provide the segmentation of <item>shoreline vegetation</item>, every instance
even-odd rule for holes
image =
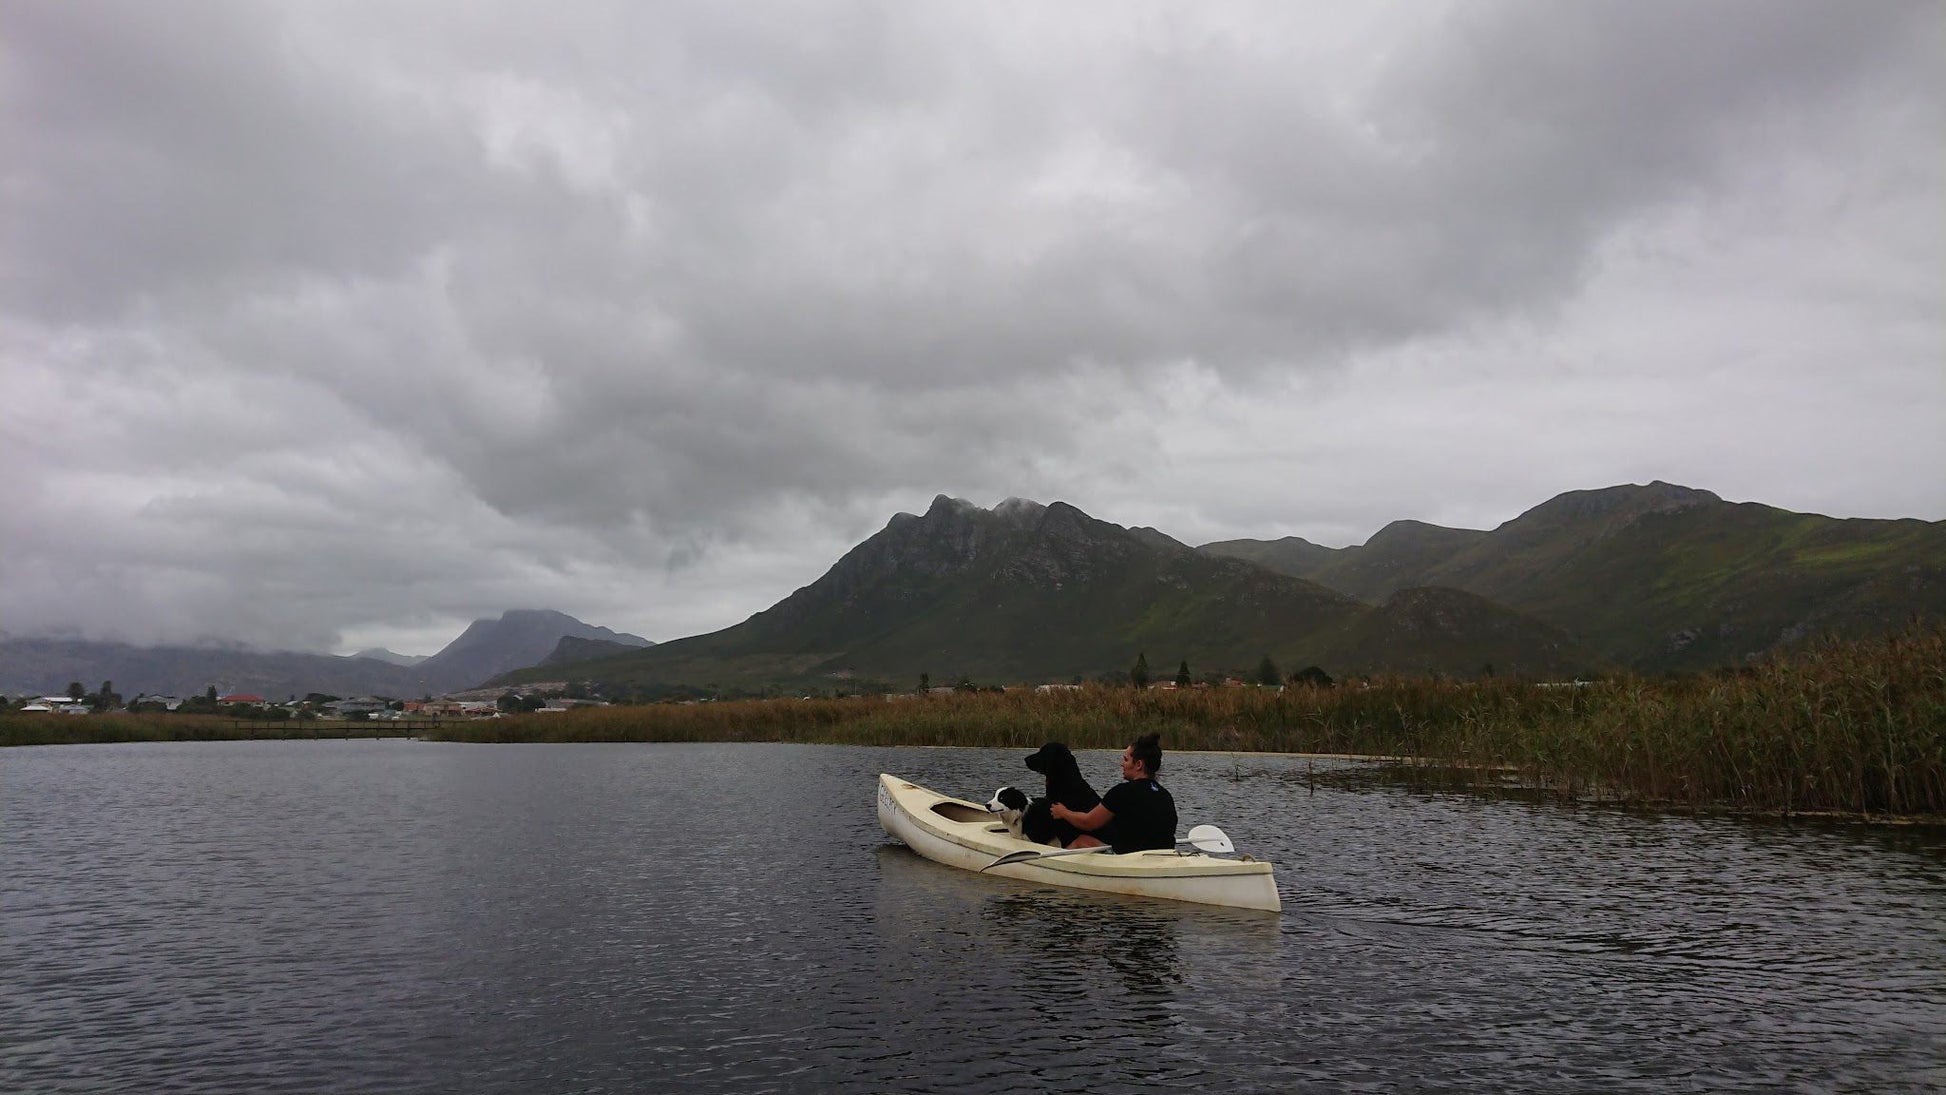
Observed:
[[[901,746],[1027,747],[1058,739],[1076,748],[1118,748],[1141,733],[1160,732],[1168,750],[1412,758],[1385,762],[1443,774],[1453,786],[1506,787],[1508,780],[1569,799],[1661,808],[1946,821],[1946,629],[1914,626],[1883,638],[1819,644],[1787,658],[1716,674],[1555,684],[1503,679],[1460,681],[1391,677],[1327,687],[1225,688],[1171,691],[1092,686],[1075,690],[975,692],[897,698],[779,699],[604,707],[441,724],[418,732],[427,739],[454,742],[786,742]],[[114,741],[396,736],[382,723],[292,722],[286,726],[179,715],[13,716],[0,720],[0,745]]]

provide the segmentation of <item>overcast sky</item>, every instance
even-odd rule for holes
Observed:
[[[1658,479],[1830,516],[1946,518],[1946,15],[1937,0],[1459,3],[496,3],[6,0],[0,9],[0,631],[155,642],[225,639],[284,649],[437,651],[472,618],[540,606],[660,640],[727,627],[817,578],[849,547],[942,492],[990,506],[1011,495],[1053,501],[1189,541],[1293,535],[1348,546],[1399,517],[1488,529],[1563,491]]]

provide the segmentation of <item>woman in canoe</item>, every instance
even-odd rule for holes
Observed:
[[[1131,743],[1121,755],[1122,782],[1108,791],[1099,804],[1087,812],[1077,812],[1057,803],[1049,810],[1054,819],[1070,823],[1082,833],[1069,843],[1069,847],[1111,846],[1116,854],[1151,849],[1169,849],[1175,847],[1177,816],[1171,794],[1155,779],[1163,759],[1158,734],[1148,734]]]

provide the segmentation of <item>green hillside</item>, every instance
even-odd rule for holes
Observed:
[[[1396,521],[1359,548],[1329,549],[1300,540],[1232,541],[1192,550],[1158,531],[1099,522],[1071,506],[1010,500],[991,511],[941,496],[923,517],[903,513],[839,560],[821,579],[735,627],[650,648],[521,672],[507,680],[575,678],[648,690],[912,689],[926,676],[934,685],[1054,682],[1124,673],[1140,652],[1158,679],[1186,660],[1194,673],[1251,674],[1265,655],[1286,671],[1317,664],[1335,676],[1382,672],[1553,677],[1620,665],[1648,672],[1731,666],[1820,635],[1877,636],[1912,618],[1946,620],[1946,522],[1840,520],[1724,501],[1709,492],[1654,483],[1563,494],[1490,531],[1451,529],[1414,521]]]
[[[1418,675],[1509,676],[1562,679],[1587,670],[1594,660],[1565,632],[1481,597],[1455,589],[1423,587],[1399,591],[1377,610],[1359,616],[1332,646],[1325,659],[1330,664],[1360,667],[1362,671]]]
[[[1325,566],[1310,574],[1311,579],[1370,603],[1381,603],[1402,589],[1431,584],[1424,576],[1435,566],[1477,545],[1487,535],[1473,530],[1453,529],[1411,520],[1399,520],[1384,527],[1361,549],[1343,549]]]
[[[1317,582],[1371,603],[1416,585],[1461,589],[1549,622],[1606,659],[1641,670],[1689,670],[1744,663],[1752,657],[1823,634],[1859,637],[1883,633],[1910,619],[1946,619],[1946,522],[1831,519],[1749,503],[1727,503],[1712,493],[1661,483],[1563,494],[1486,533],[1418,524],[1403,538],[1390,526],[1364,546],[1344,549],[1308,575]]]
[[[510,681],[564,674],[611,684],[709,687],[713,689],[833,687],[835,682],[909,689],[925,675],[933,684],[1053,682],[1124,672],[1141,652],[1159,678],[1186,660],[1195,672],[1249,673],[1266,654],[1287,670],[1318,663],[1337,675],[1385,667],[1380,647],[1401,663],[1469,676],[1490,661],[1509,667],[1585,667],[1593,662],[1543,625],[1474,598],[1445,598],[1441,629],[1415,629],[1400,610],[1374,608],[1319,585],[1238,560],[1198,552],[1151,530],[1131,530],[1091,518],[1072,506],[1011,500],[990,511],[941,496],[923,517],[902,514],[839,560],[823,578],[735,627],[627,654],[509,676]],[[1535,649],[1521,648],[1522,636],[1534,636]]]
[[[1289,576],[1309,579],[1317,572],[1330,564],[1344,550],[1321,546],[1299,537],[1289,536],[1273,541],[1263,541],[1244,539],[1205,544],[1199,550],[1209,554],[1240,559]]]

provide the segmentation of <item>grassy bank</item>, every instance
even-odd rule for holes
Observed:
[[[1075,747],[1115,748],[1142,733],[1158,730],[1169,748],[1411,756],[1431,764],[1511,769],[1563,793],[1645,803],[1759,811],[1903,814],[1946,814],[1946,631],[1911,630],[1887,639],[1821,646],[1794,658],[1728,674],[1665,679],[1621,679],[1565,688],[1515,681],[1446,682],[1399,678],[1323,689],[1147,691],[1101,688],[1051,693],[974,693],[906,699],[786,700],[606,708],[457,725],[436,736],[468,741],[772,741],[1011,747],[1062,739]]]
[[[750,701],[613,707],[450,724],[424,736],[453,741],[765,741],[1026,748],[1057,739],[1079,748],[1117,748],[1141,733],[1160,731],[1166,748],[1410,756],[1431,764],[1473,769],[1510,768],[1564,794],[1651,804],[1773,812],[1946,815],[1946,630],[1910,630],[1890,638],[1824,646],[1740,673],[1664,679],[1620,679],[1567,688],[1504,680],[1455,682],[1403,678],[1279,693],[1255,688],[1161,691],[1097,688],[1040,694],[1025,691],[918,697]],[[371,736],[381,724],[290,723],[289,732],[172,715],[77,718],[14,715],[0,722],[0,743]]]
[[[359,722],[328,720],[249,721],[214,715],[119,712],[84,716],[16,712],[0,715],[0,746],[49,745],[159,741],[221,741],[271,739],[332,739],[406,736],[407,731],[384,721]]]

